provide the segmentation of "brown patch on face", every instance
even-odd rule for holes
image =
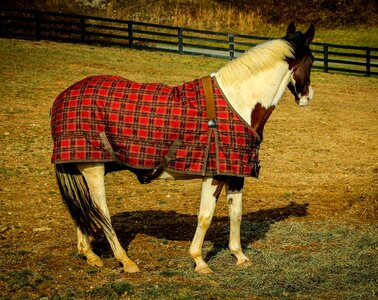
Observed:
[[[307,96],[309,94],[309,90],[310,82],[308,81],[304,86],[301,93],[302,96]]]
[[[262,142],[263,136],[263,131],[265,124],[273,111],[275,108],[275,106],[272,106],[267,109],[263,107],[260,103],[257,103],[254,108],[251,115],[251,125],[253,129],[257,132],[260,137],[260,138]]]
[[[290,83],[288,84],[288,88],[295,98],[296,103],[299,104],[299,101],[300,99],[296,91],[294,84]]]
[[[295,81],[295,88],[292,90],[290,87],[291,84],[288,86],[290,90],[295,97],[296,102],[299,93],[301,96],[305,96],[309,94],[310,77],[312,65],[315,59],[308,48],[308,51],[304,53],[300,53],[299,58],[291,58],[287,60],[289,66],[289,70],[293,71],[293,77]]]

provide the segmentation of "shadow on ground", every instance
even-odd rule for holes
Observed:
[[[118,237],[126,250],[136,234],[142,234],[155,237],[161,239],[176,241],[189,241],[193,238],[197,224],[197,216],[178,213],[174,211],[165,211],[150,210],[146,211],[137,211],[120,213],[112,217],[112,222]],[[286,206],[278,208],[261,210],[243,215],[243,220],[241,226],[241,237],[242,245],[245,249],[248,244],[264,238],[269,231],[272,224],[282,221],[290,217],[305,217],[308,213],[308,203],[302,204],[292,202]],[[229,229],[229,218],[215,216],[205,239],[213,244],[213,249],[206,255],[206,261],[228,246]],[[110,248],[105,238],[102,236],[95,242],[94,247],[97,253],[105,257],[112,256]]]

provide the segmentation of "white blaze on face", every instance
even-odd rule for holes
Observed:
[[[302,106],[307,106],[312,100],[314,95],[314,91],[311,85],[309,85],[308,90],[308,94],[303,96],[300,93],[299,96],[300,100],[299,101],[299,105]]]

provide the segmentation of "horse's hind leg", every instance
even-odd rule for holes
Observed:
[[[93,266],[102,267],[103,265],[101,258],[94,253],[91,246],[89,236],[81,231],[79,227],[77,227],[77,232],[78,244],[77,242],[78,250],[79,254],[84,255],[86,258],[89,265]]]
[[[79,164],[77,165],[80,171],[84,177],[88,186],[92,200],[102,213],[106,219],[106,223],[110,226],[102,226],[104,231],[105,235],[109,242],[116,259],[122,263],[124,271],[130,273],[138,272],[139,270],[138,266],[127,256],[126,251],[122,247],[111,224],[110,214],[108,208],[106,201],[105,188],[105,172],[103,163],[99,164]]]

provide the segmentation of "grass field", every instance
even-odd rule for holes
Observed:
[[[76,252],[76,231],[61,201],[50,162],[51,142],[49,127],[49,109],[54,98],[69,85],[87,76],[97,74],[117,74],[136,81],[158,81],[174,85],[206,75],[216,70],[227,61],[222,60],[125,49],[2,39],[0,43],[0,172],[0,299],[145,299],[376,299],[378,294],[378,124],[378,79],[314,72],[312,78],[315,94],[314,102],[307,108],[297,107],[290,94],[286,94],[266,126],[261,153],[262,171],[259,179],[247,179],[245,192],[242,228],[242,242],[247,254],[253,261],[252,267],[237,268],[227,249],[228,224],[227,207],[222,194],[204,246],[204,251],[215,274],[201,277],[193,272],[194,265],[187,252],[195,229],[199,199],[200,181],[179,182],[157,182],[141,186],[128,171],[107,175],[108,203],[116,231],[131,258],[138,263],[142,271],[137,274],[125,274],[114,259],[104,238],[95,244],[97,252],[104,258],[105,266],[101,269],[90,267]]]

